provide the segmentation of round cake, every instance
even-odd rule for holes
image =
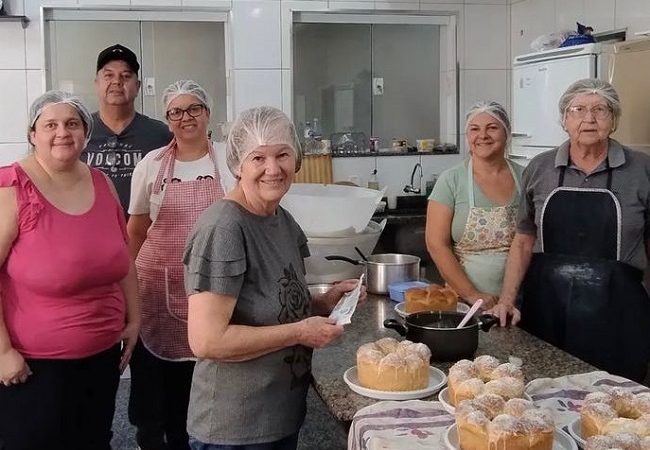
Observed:
[[[385,391],[408,391],[426,388],[429,383],[429,367],[431,352],[425,344],[404,340],[400,342],[392,338],[384,338],[375,342],[362,345],[357,351],[357,375],[359,383],[366,388]]]
[[[439,285],[434,283],[422,288],[413,288],[406,290],[404,294],[405,300],[405,310],[408,314],[424,311],[456,311],[458,300],[457,294],[450,288]]]
[[[456,406],[463,400],[473,399],[479,395],[489,393],[500,395],[505,400],[522,397],[524,392],[524,377],[520,368],[510,363],[501,364],[499,360],[489,355],[478,356],[474,361],[466,360],[460,360],[449,369],[448,384],[449,400],[452,405]]]
[[[613,388],[605,392],[594,392],[587,395],[584,399],[580,413],[581,421],[581,433],[584,439],[597,435],[606,435],[614,433],[633,433],[641,437],[650,436],[650,392],[634,394],[624,388]]]
[[[624,433],[616,433],[609,435],[596,435],[587,439],[585,449],[586,450],[650,450],[650,437],[641,438],[636,434],[622,432]]]
[[[495,394],[482,394],[471,400],[464,400],[460,402],[455,412],[460,448],[464,450],[491,450],[496,449],[519,450],[551,450],[553,446],[555,427],[553,418],[550,411],[538,408],[530,401],[518,398],[506,400]]]

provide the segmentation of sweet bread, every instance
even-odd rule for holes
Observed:
[[[479,395],[486,393],[497,394],[506,400],[522,397],[524,392],[524,377],[520,368],[510,363],[501,364],[499,360],[489,355],[478,356],[474,361],[466,360],[460,360],[450,368],[448,378],[448,389],[450,403],[455,406],[463,400],[473,399]]]
[[[616,433],[609,435],[596,435],[591,437],[586,440],[585,450],[650,450],[650,437],[641,438],[637,435],[632,433]]]
[[[450,288],[439,285],[434,283],[422,288],[413,288],[406,290],[404,294],[405,300],[405,311],[409,314],[424,311],[456,311],[458,300],[457,294]]]
[[[507,401],[495,394],[482,394],[474,399],[461,401],[456,410],[456,419],[460,448],[464,450],[489,450],[493,449],[524,450],[528,449],[541,450],[551,450],[553,445],[555,427],[552,415],[548,410],[536,408],[532,402],[522,399],[512,399]]]
[[[583,401],[580,413],[581,421],[581,435],[586,439],[595,435],[603,435],[617,433],[633,433],[641,437],[650,436],[650,393],[646,392],[638,394],[634,394],[627,390],[620,388],[613,388],[604,392],[594,392],[587,395]]]
[[[431,353],[429,348],[424,344],[404,340],[400,342],[390,337],[360,346],[357,351],[357,376],[360,384],[366,388],[385,391],[406,391],[423,389],[429,385],[429,368]]]

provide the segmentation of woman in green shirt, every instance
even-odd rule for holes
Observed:
[[[469,158],[442,173],[429,198],[426,228],[426,241],[428,250],[440,273],[450,287],[454,289],[462,299],[472,304],[480,298],[484,301],[483,308],[488,309],[496,304],[501,288],[507,254],[515,232],[515,219],[519,201],[520,183],[523,167],[506,160],[506,151],[511,131],[508,115],[500,104],[493,102],[480,102],[471,107],[466,117],[466,133],[469,149]]]

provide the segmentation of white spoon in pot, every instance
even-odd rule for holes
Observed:
[[[459,328],[463,328],[479,309],[481,307],[483,303],[483,299],[478,299],[467,312],[459,324],[456,328],[459,329]]]

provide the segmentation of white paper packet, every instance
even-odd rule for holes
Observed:
[[[356,308],[360,295],[364,274],[362,274],[359,279],[357,286],[352,290],[344,294],[333,309],[329,317],[331,319],[336,320],[336,325],[346,325],[351,323],[351,318]]]

